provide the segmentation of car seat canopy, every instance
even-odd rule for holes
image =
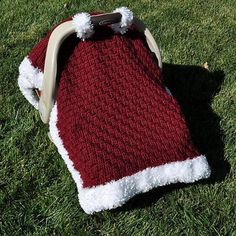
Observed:
[[[90,15],[84,13],[83,18],[86,23],[86,27],[77,29],[76,38],[73,34],[65,40],[60,49],[58,57],[58,83],[57,94],[50,118],[49,126],[51,138],[65,162],[77,186],[81,207],[88,213],[92,213],[107,209],[115,208],[122,205],[136,194],[147,191],[156,187],[179,182],[190,183],[210,176],[210,169],[205,156],[200,154],[194,146],[185,120],[178,103],[165,86],[160,67],[150,51],[143,34],[138,31],[132,21],[133,15],[126,7],[120,10],[123,19],[119,25],[93,27],[90,23]],[[25,96],[34,107],[38,108],[38,101],[32,97],[32,88],[42,89],[44,65],[48,42],[51,32],[36,46],[22,63],[20,67],[19,85]],[[73,22],[79,27],[80,14],[66,20],[77,19]],[[24,91],[24,86],[28,89],[28,93]]]

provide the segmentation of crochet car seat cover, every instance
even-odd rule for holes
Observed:
[[[197,151],[191,140],[190,134],[180,108],[176,100],[166,91],[160,69],[148,49],[144,36],[133,27],[124,35],[115,32],[108,26],[99,26],[92,38],[82,41],[73,35],[66,39],[61,48],[58,61],[58,73],[59,83],[56,100],[50,120],[50,130],[52,138],[69,169],[78,187],[81,206],[87,213],[114,208],[121,205],[137,193],[144,192],[155,187],[177,182],[193,182],[199,179],[208,177],[210,173],[206,158]],[[46,49],[49,35],[28,55],[32,65],[43,72]]]

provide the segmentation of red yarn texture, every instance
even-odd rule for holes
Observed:
[[[166,92],[160,70],[148,49],[144,37],[134,29],[130,29],[126,35],[114,34],[109,27],[100,27],[92,38],[82,42],[73,35],[65,41],[60,51],[59,60],[59,75],[60,79],[57,98],[58,116],[57,126],[60,132],[60,136],[74,166],[80,173],[83,183],[83,187],[91,187],[132,175],[149,167],[154,167],[176,161],[182,161],[201,155],[193,146],[188,129],[176,100]],[[34,66],[43,70],[48,38],[45,38],[29,56]]]

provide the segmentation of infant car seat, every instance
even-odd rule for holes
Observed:
[[[179,182],[190,183],[210,176],[210,170],[206,157],[200,154],[193,144],[184,118],[177,102],[165,85],[162,76],[162,64],[159,50],[151,34],[141,21],[134,17],[132,12],[124,6],[109,14],[93,13],[81,13],[65,20],[50,31],[45,38],[38,43],[20,65],[18,83],[21,91],[26,98],[39,112],[44,123],[49,123],[50,135],[52,140],[66,164],[77,186],[80,204],[86,213],[92,213],[121,206],[136,194],[147,191],[153,188]]]

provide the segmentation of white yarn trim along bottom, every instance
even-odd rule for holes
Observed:
[[[179,182],[184,183],[191,183],[204,178],[209,178],[211,171],[205,156],[201,155],[194,158],[183,161],[179,161],[165,164],[160,166],[147,168],[132,175],[124,177],[118,180],[109,182],[102,185],[96,186],[89,188],[83,188],[83,182],[79,172],[74,168],[73,163],[70,159],[67,151],[63,145],[63,141],[60,137],[60,132],[57,127],[57,104],[55,104],[52,110],[49,124],[51,137],[60,154],[64,160],[77,186],[80,205],[86,213],[90,214],[107,209],[112,209],[121,206],[136,194],[146,192],[153,188]]]
[[[23,61],[21,63],[19,67],[19,72],[18,83],[20,90],[25,97],[29,102],[31,104],[37,109],[38,109],[38,99],[34,91],[35,88],[42,90],[43,77],[43,73],[39,69],[34,67],[28,57],[25,57]]]

